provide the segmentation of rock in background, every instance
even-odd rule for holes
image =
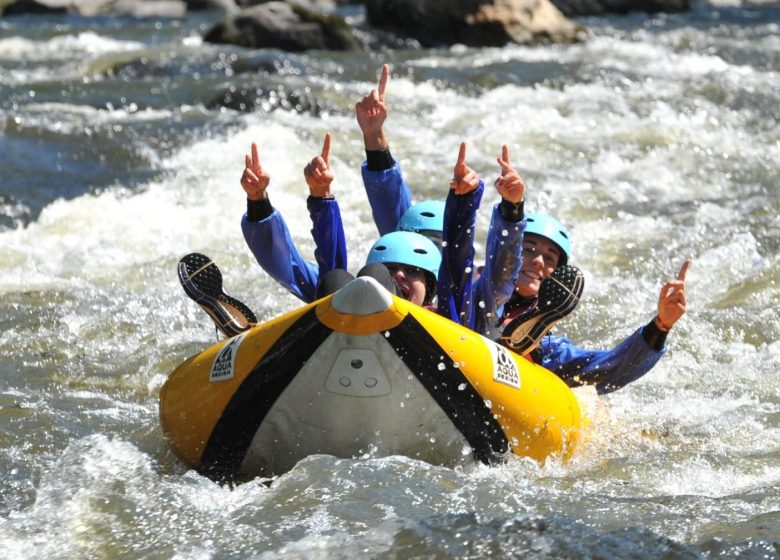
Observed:
[[[116,15],[139,17],[182,18],[189,12],[208,10],[228,15],[205,32],[204,38],[206,42],[229,44],[249,48],[272,48],[295,52],[313,49],[332,50],[373,49],[377,47],[364,40],[361,45],[349,23],[336,13],[340,6],[362,4],[365,8],[369,29],[356,30],[361,37],[386,34],[400,39],[399,46],[411,43],[428,47],[461,44],[472,46],[502,46],[506,44],[567,43],[587,39],[586,28],[566,17],[634,12],[678,12],[690,9],[689,0],[0,0],[2,16],[29,14],[75,14],[86,17]],[[384,43],[381,48],[393,45]]]
[[[359,45],[350,28],[343,18],[313,10],[296,3],[289,3],[278,1],[271,1],[247,9],[216,24],[204,34],[204,41],[215,43],[224,43],[253,48],[277,48],[293,52],[298,52],[311,49],[344,50],[358,49]]]
[[[511,42],[524,44],[539,42],[574,42],[584,39],[584,28],[568,19],[548,0],[456,0],[452,1],[430,0],[364,0],[370,25],[381,28],[390,27],[409,35],[425,46],[460,43],[471,46],[501,46]]]

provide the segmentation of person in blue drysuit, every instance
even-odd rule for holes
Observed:
[[[389,144],[383,126],[389,112],[385,99],[389,75],[389,66],[385,63],[382,68],[378,86],[356,103],[355,110],[357,121],[363,136],[366,159],[361,166],[361,174],[375,223],[380,236],[396,230],[401,218],[411,205],[411,192],[403,177],[400,167],[390,153]]]
[[[513,288],[492,280],[507,275],[512,278],[518,262],[525,223],[523,216],[523,197],[525,186],[520,177],[508,163],[508,149],[504,145],[502,157],[497,159],[502,167],[502,174],[494,184],[502,200],[493,206],[491,227],[488,233],[488,245],[502,249],[487,251],[485,265],[480,268],[480,273],[475,275],[473,246],[476,229],[476,216],[484,191],[484,184],[472,169],[465,164],[466,144],[462,142],[445,208],[444,227],[445,243],[447,250],[443,252],[442,268],[439,277],[439,312],[452,320],[475,330],[478,318],[501,306],[511,295]]]
[[[515,216],[522,244],[519,251],[515,245],[506,242],[507,236],[516,241],[517,230],[507,227],[507,217],[511,218],[511,212],[500,213],[500,208],[495,208],[486,246],[489,265],[492,258],[494,265],[485,267],[492,275],[481,274],[474,289],[470,316],[474,330],[494,339],[500,336],[502,328],[516,315],[534,307],[541,284],[557,267],[566,265],[571,255],[571,243],[568,231],[557,219],[545,214],[533,213],[523,216],[524,184],[516,208],[521,216]],[[654,366],[667,350],[666,339],[670,330],[685,312],[686,302],[684,279],[690,262],[686,260],[676,280],[667,281],[662,285],[658,299],[656,316],[611,350],[592,350],[580,348],[566,337],[547,334],[527,357],[561,377],[569,386],[594,385],[599,393],[612,392],[640,378]],[[499,190],[506,187],[500,183],[523,181],[510,164],[508,151],[505,146],[499,162],[503,174],[496,183]]]
[[[315,242],[315,263],[304,259],[293,242],[283,216],[271,205],[267,192],[271,177],[261,166],[256,145],[252,143],[251,154],[245,157],[246,165],[240,182],[247,195],[247,212],[243,215],[241,223],[245,239],[257,261],[266,272],[295,296],[307,303],[331,292],[333,285],[346,281],[347,252],[339,205],[329,189],[334,177],[329,163],[330,135],[326,134],[322,152],[309,163],[303,172],[310,191],[307,204],[312,222],[312,236]],[[440,249],[444,209],[444,202],[427,200],[408,207],[398,221],[398,230],[421,233]],[[329,276],[327,286],[320,283],[330,271],[340,271],[342,280],[334,280],[334,275]],[[364,271],[378,279],[383,275],[370,268]],[[396,212],[400,206],[384,205],[389,212]],[[398,172],[396,185],[401,185],[400,170],[395,163]],[[408,187],[404,186],[394,191],[398,194]],[[388,287],[383,279],[379,282]]]
[[[530,352],[529,358],[562,378],[569,386],[594,385],[599,393],[607,393],[617,390],[638,379],[651,370],[667,350],[666,341],[669,331],[685,312],[686,302],[684,280],[687,260],[677,279],[668,281],[662,285],[658,299],[656,316],[649,322],[635,331],[616,347],[610,350],[593,350],[580,348],[566,337],[549,334],[542,339],[538,347]],[[554,269],[569,259],[571,248],[567,230],[551,216],[543,214],[529,214],[523,244],[522,266],[514,283],[515,291],[503,309],[499,310],[497,324],[504,324],[511,316],[514,311],[533,304],[540,285],[539,277],[543,279],[551,274]]]
[[[472,298],[472,287],[474,251],[473,245],[476,227],[476,216],[484,191],[484,184],[475,171],[466,164],[466,142],[460,144],[458,157],[445,204],[442,251],[442,260],[439,272],[437,286],[438,297],[437,304],[437,313],[455,322],[467,325],[471,322],[464,314],[468,303]]]
[[[243,235],[258,262],[267,273],[294,295],[306,303],[314,301],[320,276],[333,269],[348,269],[346,242],[338,204],[332,194],[330,187],[334,177],[329,162],[331,138],[327,132],[321,154],[310,161],[304,169],[304,176],[310,190],[307,205],[312,222],[312,235],[317,240],[314,263],[303,259],[293,242],[283,216],[271,205],[267,190],[271,176],[261,167],[256,144],[252,143],[251,154],[245,157],[245,168],[241,178],[241,184],[247,195],[247,212],[242,216],[241,224]]]

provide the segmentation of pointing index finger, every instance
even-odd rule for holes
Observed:
[[[462,142],[460,146],[457,163],[456,165],[461,165],[465,163],[466,155],[466,143]]]
[[[497,158],[497,162],[501,168],[501,174],[503,177],[506,173],[511,171],[512,169],[509,157],[509,153],[507,145],[502,145],[502,153],[501,157]]]
[[[255,167],[259,166],[259,158],[258,151],[256,143],[253,142],[251,146],[252,165]]]
[[[331,144],[331,136],[329,132],[326,132],[323,145],[321,155],[327,165],[329,166],[329,155]]]
[[[382,71],[378,86],[378,94],[380,102],[384,100],[387,84],[389,80],[389,64],[383,64]]]
[[[691,259],[686,259],[683,263],[677,277],[678,280],[685,281],[688,269],[691,263]]]

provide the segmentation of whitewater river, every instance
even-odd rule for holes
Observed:
[[[33,559],[421,558],[780,558],[780,188],[780,6],[701,6],[686,15],[587,19],[592,38],[579,45],[488,49],[403,50],[355,54],[263,52],[203,44],[199,37],[212,15],[176,22],[65,18],[0,18],[0,557]],[[244,243],[239,224],[246,200],[238,181],[252,140],[272,177],[270,199],[284,214],[304,255],[312,254],[302,168],[319,151],[325,131],[333,134],[332,162],[352,259],[349,267],[356,271],[376,235],[358,171],[364,155],[353,104],[374,85],[383,61],[392,64],[386,131],[416,198],[445,197],[461,139],[469,143],[468,162],[492,185],[502,142],[528,184],[526,209],[554,212],[569,226],[574,240],[574,262],[586,273],[585,297],[576,311],[555,328],[585,347],[609,347],[652,318],[660,285],[689,256],[688,311],[669,338],[669,352],[648,375],[625,389],[599,398],[584,394],[592,419],[571,462],[514,460],[502,466],[449,469],[401,457],[309,457],[284,476],[227,489],[187,469],[170,453],[159,427],[158,392],[174,366],[219,340],[206,314],[184,295],[176,276],[176,261],[191,250],[210,254],[223,270],[226,288],[267,320],[299,304],[260,270]],[[219,107],[231,87],[233,100],[250,91],[251,112]],[[488,187],[479,221],[480,251],[495,193]],[[359,24],[360,11],[347,12]]]

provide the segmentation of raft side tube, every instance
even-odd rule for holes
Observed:
[[[263,358],[287,329],[315,305],[309,304],[249,330],[235,337],[227,339],[188,359],[172,372],[162,387],[160,393],[160,417],[164,436],[178,458],[190,467],[197,467],[206,444],[213,429],[228,403],[246,376]],[[219,378],[220,371],[229,373]]]
[[[482,398],[501,428],[515,454],[542,462],[551,455],[558,455],[565,459],[571,456],[580,434],[581,414],[577,399],[564,381],[548,370],[474,332],[426,310],[412,306],[407,310],[436,341],[444,351],[443,361],[459,369]]]

